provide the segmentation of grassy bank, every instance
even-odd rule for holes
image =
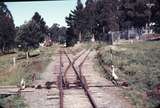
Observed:
[[[131,44],[129,43],[111,46],[103,45],[98,45],[99,54],[100,58],[103,62],[104,65],[113,64],[117,67],[116,72],[120,79],[123,79],[127,80],[132,88],[132,90],[126,90],[124,91],[124,95],[129,96],[136,107],[137,108],[155,108],[160,102],[158,99],[153,96],[147,97],[145,93],[146,92],[152,90],[156,84],[158,84],[160,80],[160,42],[158,41],[153,42],[155,41],[151,42],[144,42]]]
[[[10,96],[6,98],[3,98],[1,95],[0,100],[0,108],[25,108],[28,106],[24,103],[24,99],[22,97],[18,96]]]
[[[16,66],[13,66],[13,60],[12,62],[13,57],[17,57],[19,54],[23,54],[22,52],[18,52],[14,54],[0,56],[0,85],[17,85],[20,81],[22,77],[30,84],[31,82],[31,77],[33,73],[36,73],[37,75],[43,71],[48,63],[53,59],[51,58],[55,52],[55,51],[58,46],[53,46],[51,47],[41,48],[37,49],[40,51],[35,50],[31,51],[30,54],[31,55],[35,55],[39,54],[38,56],[32,57],[28,59],[30,60],[22,59],[16,61]]]
[[[52,47],[39,48],[38,51],[36,50],[31,51],[30,54],[31,56],[36,55],[38,56],[30,57],[29,60],[27,60],[25,58],[17,60],[16,59],[16,64],[17,65],[13,66],[13,57],[18,57],[18,55],[24,55],[24,53],[22,52],[17,52],[17,53],[0,56],[0,86],[11,85],[19,85],[21,78],[24,78],[27,84],[31,84],[32,82],[32,77],[34,72],[36,74],[36,78],[39,79],[40,73],[42,73],[48,64],[53,60],[52,57],[55,53],[58,47],[57,45],[53,45]],[[3,106],[9,102],[11,102],[11,108],[18,108],[18,105],[23,106],[23,99],[22,97],[14,96],[10,96],[7,98],[0,98],[0,105],[4,105]],[[18,100],[19,102],[19,103],[17,102]],[[19,107],[22,108],[24,107]],[[21,99],[21,103],[20,101]]]

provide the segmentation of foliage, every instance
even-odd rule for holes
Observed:
[[[152,8],[152,21],[155,22],[154,30],[156,33],[160,33],[160,1],[158,0],[154,0],[154,2],[152,2],[156,5]]]
[[[64,26],[60,27],[60,25],[56,23],[52,25],[49,29],[49,31],[50,37],[53,42],[57,42],[64,43],[66,39],[66,27],[62,27]]]
[[[0,2],[0,49],[2,53],[3,53],[7,52],[5,51],[10,52],[8,51],[14,47],[14,43],[16,42],[14,42],[15,34],[15,27],[11,13],[8,9],[6,5],[2,2]]]
[[[59,27],[60,25],[56,23],[52,25],[49,29],[49,33],[52,40],[52,41],[57,42],[58,42],[59,31]]]
[[[145,25],[148,21],[149,15],[150,15],[150,11],[146,4],[147,4],[147,0],[121,0],[119,8],[119,20],[121,29],[127,29],[133,27],[137,28],[141,28],[145,26]]]
[[[17,45],[17,47],[21,50],[26,52],[32,49],[38,48],[39,47],[39,43],[43,41],[45,36],[48,35],[47,28],[45,25],[45,23],[39,14],[36,12],[34,16],[32,18],[32,20],[31,20],[25,24],[22,25],[18,28],[16,29],[18,29],[16,35],[16,40],[15,38]]]
[[[64,18],[66,19],[66,22],[70,29],[74,29],[72,30],[73,34],[75,34],[79,40],[80,42],[83,37],[81,37],[83,32],[84,32],[85,28],[85,23],[86,23],[84,19],[84,15],[83,10],[84,10],[83,5],[81,1],[82,0],[77,0],[77,5],[75,10],[71,11],[71,12],[68,17]]]
[[[94,36],[95,36],[97,40],[100,39],[101,33],[106,33],[110,31],[115,31],[119,29],[117,17],[116,18],[117,11],[116,4],[117,4],[116,0],[107,0],[109,1],[103,0],[97,0],[99,1],[92,0],[88,0],[86,1],[86,5],[84,8],[80,0],[78,0],[77,3],[76,9],[70,13],[68,17],[66,17],[66,22],[70,28],[71,29],[73,29],[73,35],[74,33],[81,42],[81,40],[84,41],[90,39]],[[87,35],[90,34],[90,36]]]

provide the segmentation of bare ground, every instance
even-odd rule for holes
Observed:
[[[26,92],[23,94],[26,101],[26,104],[27,102],[29,108],[58,108],[59,106],[59,92],[57,88],[53,88],[51,89],[36,89],[32,92]],[[59,56],[54,56],[53,59],[53,61],[48,65],[46,69],[40,76],[40,80],[36,80],[34,83],[35,85],[39,85],[39,84],[43,85],[48,81],[57,81],[57,78],[55,74],[54,76],[54,72],[57,71],[59,71]]]

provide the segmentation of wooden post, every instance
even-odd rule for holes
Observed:
[[[105,27],[103,25],[103,33],[105,33]]]
[[[28,61],[29,56],[29,52],[27,51],[26,58]]]
[[[112,57],[112,49],[110,47],[110,54],[111,60],[113,60]]]
[[[16,59],[17,58],[13,57],[13,65],[15,68],[16,64]]]
[[[81,44],[82,39],[82,35],[80,31],[79,36],[79,41]]]
[[[119,68],[119,57],[117,55],[117,62]]]

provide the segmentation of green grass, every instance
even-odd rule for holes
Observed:
[[[19,96],[10,96],[6,98],[0,98],[0,106],[4,108],[26,108],[27,106],[24,102],[24,101],[23,97]]]
[[[6,55],[0,56],[0,73],[2,73],[4,69],[8,68],[9,67],[13,64],[12,61],[13,57],[17,56],[15,55],[17,54],[8,54]]]
[[[51,57],[54,55],[55,51],[56,50],[58,46],[51,46],[53,47],[39,48],[40,52],[40,55],[38,56],[29,58],[28,62],[26,59],[21,59],[16,61],[17,63],[18,64],[14,67],[13,68],[12,58],[14,57],[18,57],[16,56],[23,53],[21,52],[17,52],[17,54],[9,55],[0,56],[0,75],[1,73],[0,80],[0,85],[17,85],[20,81],[22,77],[27,81],[27,84],[31,84],[31,77],[33,73],[36,73],[38,76],[44,70],[46,66],[52,59]],[[34,55],[38,53],[36,50],[34,50],[29,53],[32,55]]]
[[[39,51],[41,52],[37,52],[36,50],[31,51],[30,54],[31,55],[36,55],[40,53],[41,54],[40,55],[33,57],[29,58],[28,62],[26,59],[21,59],[17,60],[17,63],[15,67],[13,67],[12,58],[14,57],[18,57],[18,55],[22,55],[23,57],[24,53],[22,52],[17,52],[16,54],[12,54],[0,56],[0,86],[11,85],[19,85],[21,78],[24,78],[26,82],[26,84],[32,84],[32,77],[33,73],[36,73],[36,78],[39,79],[40,77],[41,72],[43,72],[47,65],[51,62],[53,54],[54,55],[59,46],[55,45],[54,46],[42,48],[39,48]],[[7,105],[8,101],[10,101],[12,106],[8,108],[24,108],[25,106],[25,104],[23,102],[23,98],[18,96],[12,96],[6,99],[2,99],[0,96],[0,105],[5,106]]]
[[[142,98],[137,93],[137,92],[141,92],[143,94],[147,91],[152,90],[153,87],[160,82],[160,42],[158,41],[154,41],[150,42],[142,42],[131,44],[123,44],[114,46],[112,51],[112,57],[110,51],[110,47],[105,45],[100,46],[99,50],[100,52],[101,58],[103,61],[104,65],[113,64],[117,67],[118,67],[116,72],[120,78],[120,79],[124,79],[128,81],[133,88],[133,92],[129,91],[126,93],[132,99],[133,103],[136,107],[137,108],[143,108],[145,103],[149,108],[153,108],[159,103],[160,105],[160,100],[158,103],[156,99],[155,101],[157,102],[152,101],[155,99],[151,98],[147,101],[149,102],[144,103]]]

